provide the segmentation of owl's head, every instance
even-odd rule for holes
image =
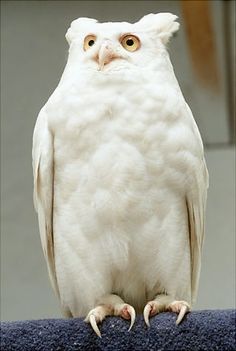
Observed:
[[[132,24],[127,22],[116,22],[98,23],[96,20],[88,18],[80,18],[73,21],[66,34],[66,38],[70,46],[69,55],[70,62],[83,68],[88,68],[103,71],[122,70],[122,68],[141,67],[145,67],[162,56],[166,51],[166,44],[173,33],[177,31],[179,27],[179,23],[175,22],[178,17],[170,13],[148,14],[137,22]]]

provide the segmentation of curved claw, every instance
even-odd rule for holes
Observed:
[[[99,328],[98,328],[95,316],[92,314],[89,316],[89,321],[95,333],[101,338],[101,334]]]
[[[182,320],[186,313],[187,312],[189,311],[189,307],[186,305],[182,305],[176,321],[176,325],[178,325]]]
[[[144,309],[143,315],[144,317],[145,322],[148,327],[150,327],[149,317],[150,313],[151,309],[152,311],[152,306],[149,304],[147,304]]]
[[[129,306],[128,309],[128,311],[130,315],[131,320],[129,329],[127,330],[130,331],[133,326],[135,321],[136,315],[134,308],[131,306]]]

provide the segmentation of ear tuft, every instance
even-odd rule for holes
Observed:
[[[90,23],[91,24],[97,23],[97,20],[90,18],[85,17],[81,17],[73,21],[72,22],[69,29],[67,31],[65,37],[69,44],[70,45],[73,40],[78,34],[82,28],[89,27]]]
[[[143,28],[143,30],[154,31],[164,44],[167,44],[168,41],[173,34],[174,33],[179,30],[179,23],[174,21],[178,18],[176,15],[169,13],[160,13],[156,14],[151,14],[147,15],[140,19],[140,21],[136,24]]]

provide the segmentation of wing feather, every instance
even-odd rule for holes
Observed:
[[[58,296],[59,296],[55,267],[53,228],[53,203],[54,173],[54,167],[53,136],[48,127],[47,114],[42,110],[41,110],[35,126],[33,138],[33,148],[32,152],[34,183],[34,203],[38,216],[40,236],[43,250],[46,261],[50,279],[53,287]]]
[[[195,303],[197,293],[201,266],[201,257],[202,247],[204,239],[205,223],[205,216],[206,202],[208,183],[208,173],[204,158],[201,163],[201,167],[197,170],[195,178],[192,184],[192,190],[187,194],[186,199],[186,206],[188,218],[189,228],[190,256],[191,254],[191,283],[192,303]]]

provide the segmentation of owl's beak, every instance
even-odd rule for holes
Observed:
[[[110,40],[105,40],[102,44],[100,48],[98,54],[98,58],[99,68],[101,71],[104,67],[106,65],[115,59],[120,58],[120,56],[116,53],[114,49],[113,44]]]

